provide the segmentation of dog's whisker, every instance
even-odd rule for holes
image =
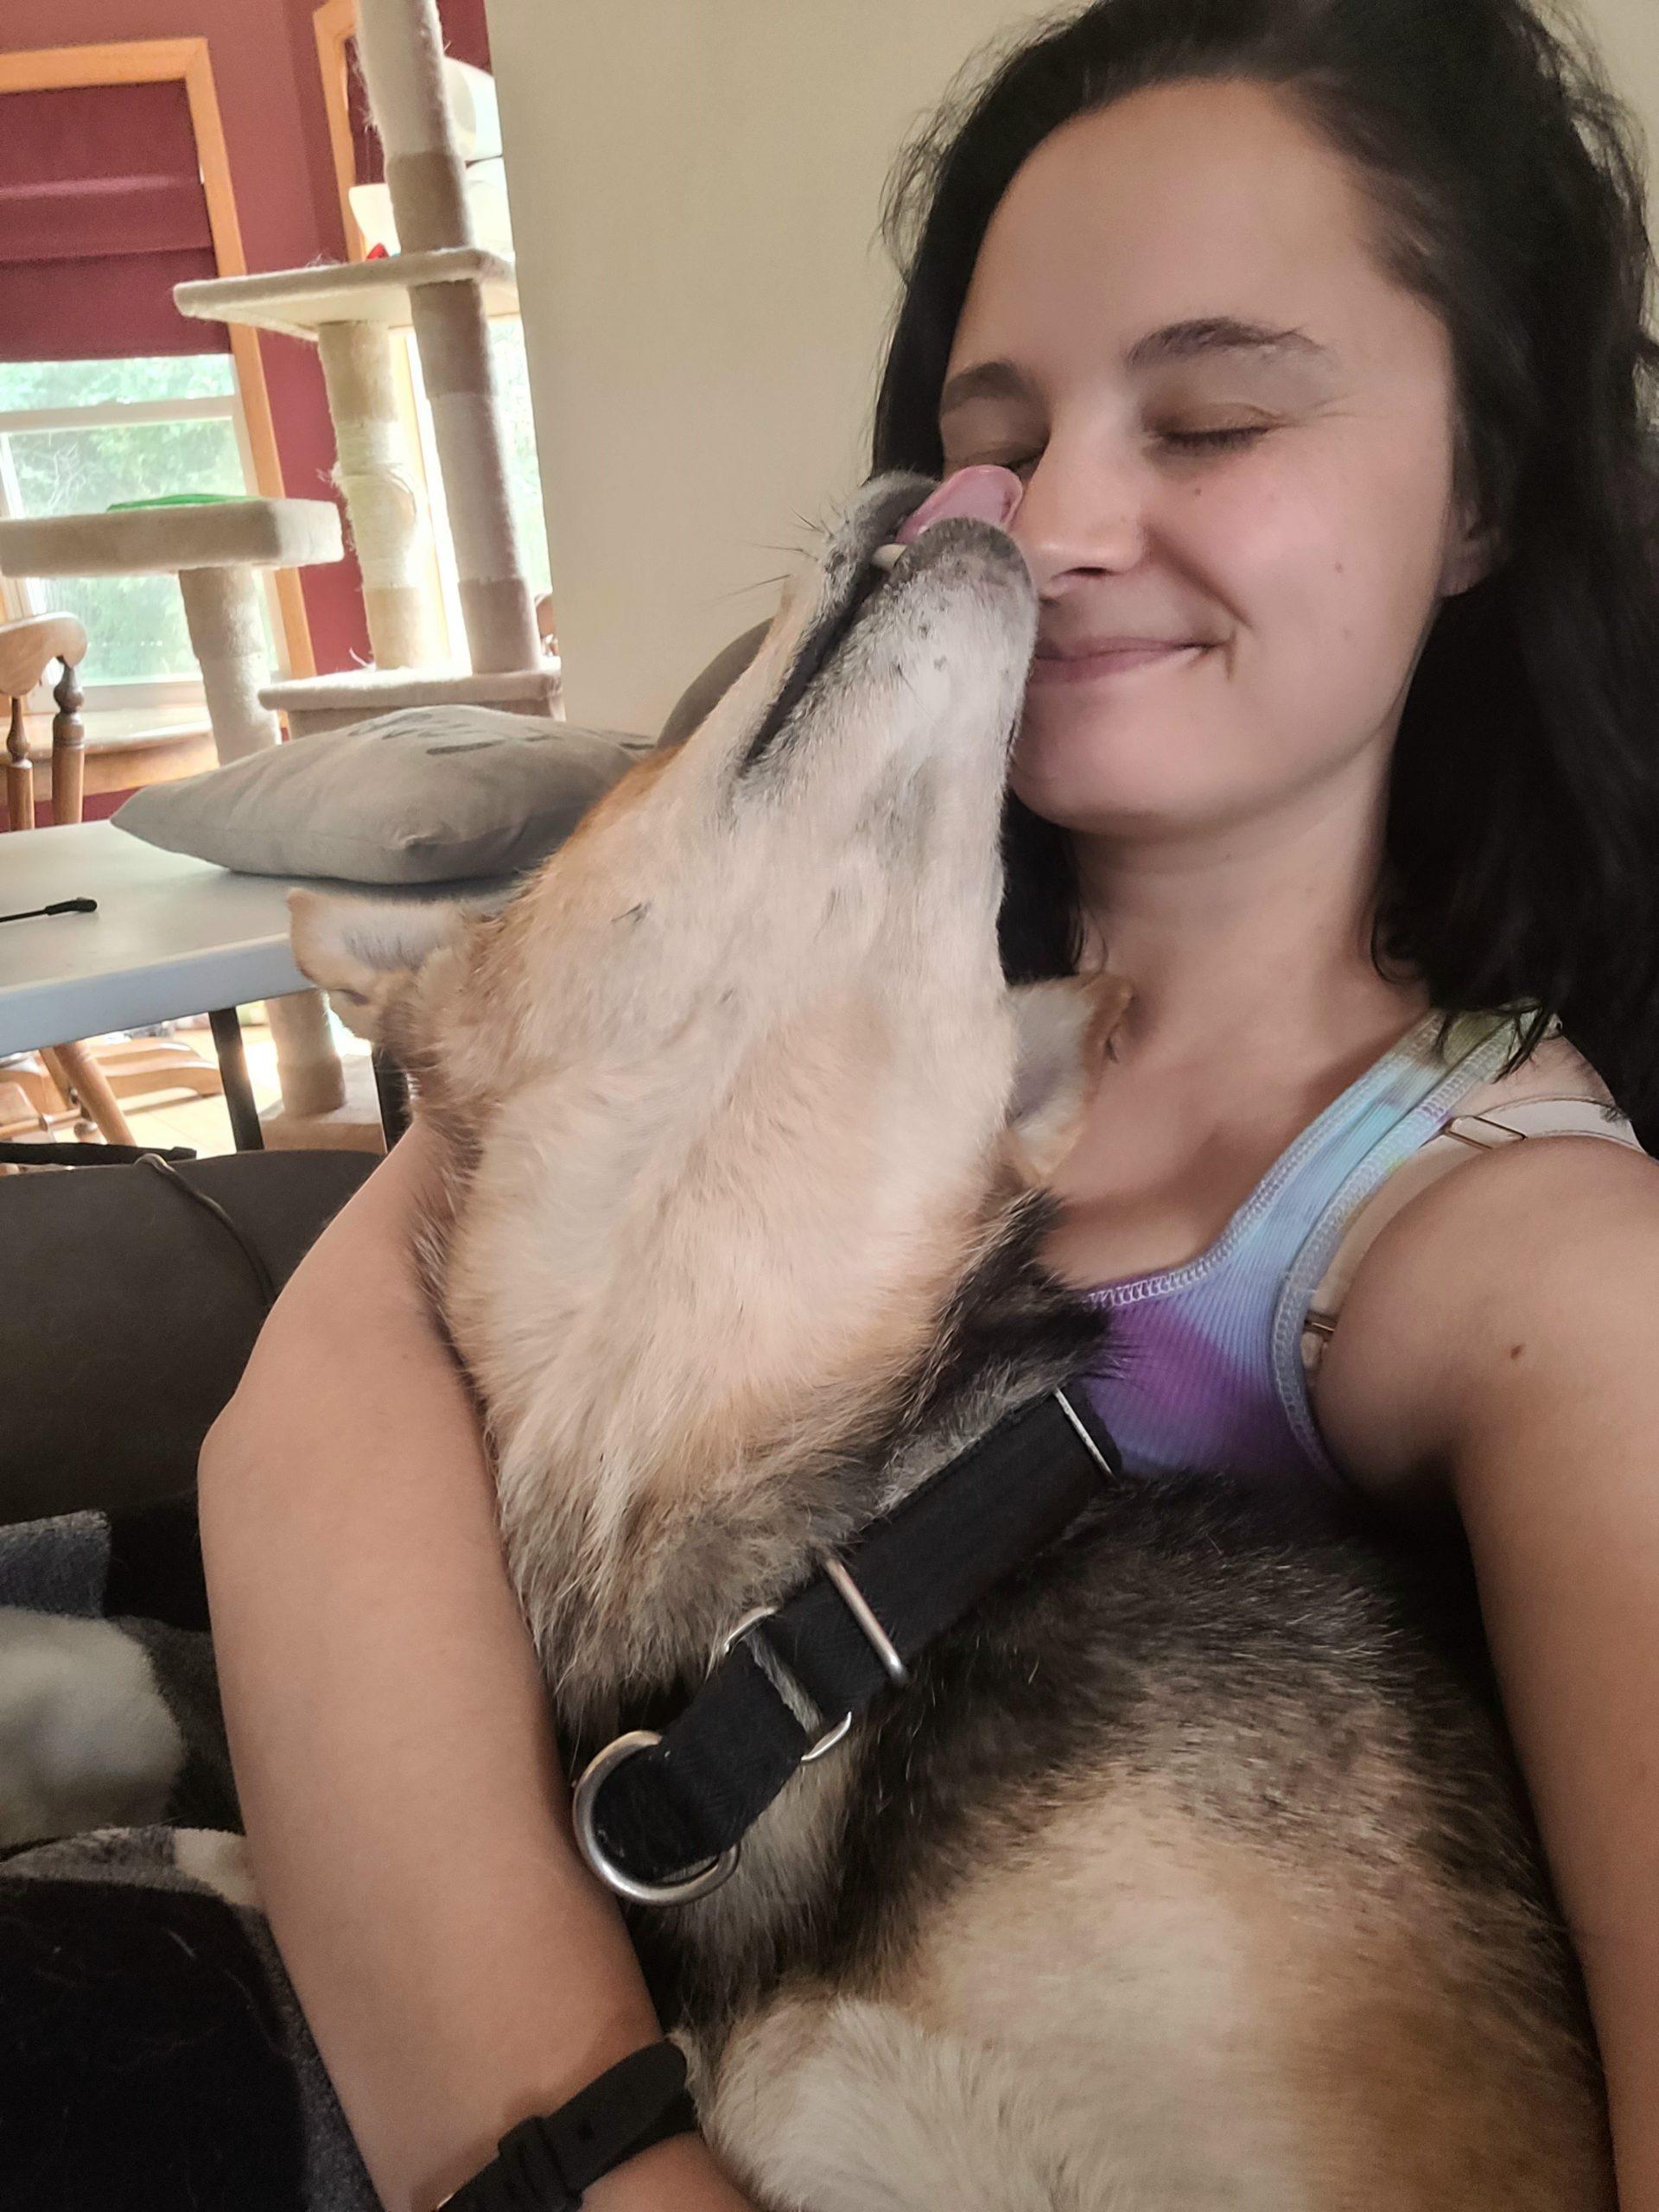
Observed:
[[[773,587],[789,582],[788,573],[785,572],[776,575],[760,579],[734,588],[716,596],[722,602],[747,593]]]

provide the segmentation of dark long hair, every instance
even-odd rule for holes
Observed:
[[[1414,674],[1394,753],[1371,957],[1424,981],[1442,1013],[1508,1010],[1527,1015],[1517,1061],[1556,1017],[1655,1150],[1659,1124],[1659,443],[1650,408],[1659,346],[1643,324],[1649,264],[1640,136],[1576,22],[1548,24],[1530,0],[1098,0],[977,62],[979,81],[955,92],[901,158],[887,188],[882,230],[906,278],[876,404],[873,467],[941,471],[938,402],[956,327],[984,230],[1019,166],[1056,127],[1141,87],[1182,79],[1250,79],[1275,87],[1351,166],[1368,194],[1381,267],[1439,314],[1452,341],[1459,482],[1504,534],[1497,569],[1441,609]],[[1013,981],[1073,972],[1082,947],[1071,838],[1009,796],[1002,955]]]

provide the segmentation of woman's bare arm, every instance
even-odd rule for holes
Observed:
[[[387,2212],[429,2207],[486,2162],[506,2127],[554,2106],[659,2030],[619,1915],[575,1856],[541,1680],[499,1549],[490,1479],[467,1389],[422,1300],[409,1243],[416,1198],[434,1159],[419,1122],[330,1225],[285,1289],[261,1335],[240,1387],[206,1440],[200,1461],[200,1525],[226,1715],[250,1845],[272,1930]],[[678,2212],[732,2212],[741,2205],[695,2137],[648,2152],[588,2193],[596,2212],[673,2205]]]
[[[1488,1641],[1556,1888],[1583,1968],[1607,2079],[1621,2212],[1659,2212],[1659,1379],[1652,1354],[1659,1305],[1659,1165],[1620,1146],[1563,1136],[1535,1139],[1478,1157],[1413,1199],[1379,1236],[1355,1278],[1330,1354],[1351,1333],[1328,1400],[1321,1369],[1320,1420],[1347,1466],[1383,1492],[1420,1468],[1445,1467],[1470,1541]]]

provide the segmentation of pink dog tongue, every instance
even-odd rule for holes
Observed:
[[[933,524],[952,518],[980,519],[1005,527],[1011,519],[1023,495],[1024,486],[1012,471],[998,466],[985,465],[963,468],[946,480],[906,520],[896,532],[896,543],[910,545]]]

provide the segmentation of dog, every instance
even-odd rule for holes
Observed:
[[[502,1540],[575,1771],[618,1731],[685,1707],[724,1641],[1088,1361],[1101,1316],[1042,1262],[1058,1204],[1045,1185],[1076,1135],[1124,995],[1102,976],[1009,988],[998,953],[1001,810],[1037,620],[1034,583],[1014,540],[992,524],[956,518],[926,529],[885,574],[872,559],[933,486],[891,474],[860,491],[791,587],[758,656],[689,739],[632,766],[506,904],[491,913],[292,895],[295,956],[349,1023],[402,1063],[448,1159],[444,1201],[419,1243],[430,1299],[474,1385],[498,1481]],[[1412,1567],[1372,1533],[1200,1474],[1100,1485],[1076,1517],[929,1646],[758,1818],[720,1886],[630,1916],[663,2018],[688,2050],[703,2131],[739,2183],[777,2212],[1096,2212],[1582,2211],[1614,2203],[1605,2101],[1583,1994],[1490,1686]]]

